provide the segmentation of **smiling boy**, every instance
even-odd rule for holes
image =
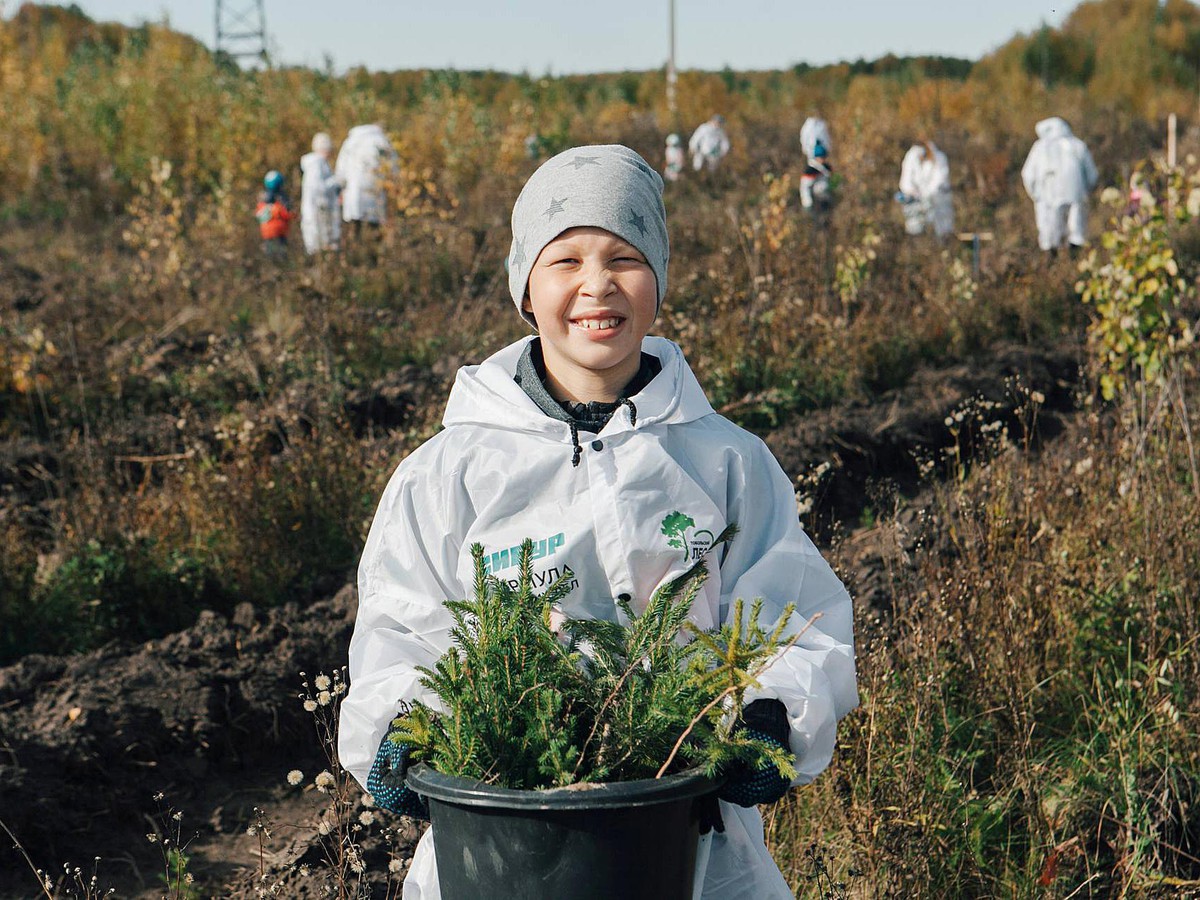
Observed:
[[[385,738],[399,701],[438,702],[419,678],[449,646],[452,621],[443,602],[470,596],[473,579],[472,543],[482,543],[491,575],[513,578],[521,541],[533,539],[535,587],[568,574],[573,588],[561,604],[566,617],[626,622],[618,598],[640,609],[657,587],[685,572],[730,522],[739,525],[738,539],[718,550],[690,619],[701,629],[717,627],[732,612],[734,598],[764,598],[763,621],[773,621],[789,602],[797,605],[787,631],[797,637],[762,675],[741,715],[744,728],[793,752],[800,785],[811,781],[831,761],[837,721],[857,704],[850,596],[799,526],[792,485],[762,441],[715,413],[675,343],[648,335],[666,292],[669,251],[661,177],[632,149],[614,145],[575,148],[546,161],[528,180],[513,209],[509,285],[514,304],[537,333],[458,373],[444,416],[445,429],[402,462],[383,494],[362,558],[359,574],[359,611],[350,651],[351,689],[342,707],[339,748],[343,763],[386,809],[420,816],[424,805],[402,784],[408,753]],[[697,895],[708,900],[759,900],[794,896],[766,850],[758,804],[777,801],[791,786],[772,771],[730,771],[720,799],[725,831],[705,836],[697,869]],[[404,889],[405,900],[439,898],[431,828],[418,846]]]

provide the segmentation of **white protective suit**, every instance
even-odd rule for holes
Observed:
[[[684,169],[686,159],[683,147],[676,143],[666,145],[664,157],[665,163],[663,175],[667,181],[677,181]]]
[[[344,185],[342,200],[342,214],[345,222],[362,221],[378,224],[386,218],[386,200],[384,184],[395,167],[397,156],[381,126],[377,124],[366,124],[351,128],[339,151],[334,171]]]
[[[677,345],[663,338],[647,337],[642,350],[658,357],[664,368],[632,401],[637,406],[636,425],[622,407],[594,440],[584,440],[581,464],[573,468],[569,426],[543,414],[512,377],[528,337],[509,346],[480,364],[459,370],[443,420],[446,428],[403,461],[384,490],[359,568],[359,610],[349,653],[350,689],[341,709],[339,751],[342,764],[363,784],[398,701],[418,699],[435,706],[435,697],[419,683],[418,665],[430,667],[451,644],[444,600],[470,597],[473,580],[472,542],[483,543],[493,575],[514,572],[519,544],[527,537],[535,541],[534,584],[548,584],[569,565],[579,585],[562,603],[568,618],[624,620],[613,598],[626,593],[643,605],[659,585],[683,573],[730,521],[740,528],[696,600],[690,618],[705,629],[727,617],[735,598],[765,598],[763,622],[773,622],[787,602],[797,603],[792,633],[813,622],[761,677],[748,699],[777,698],[786,705],[800,784],[810,782],[829,764],[838,720],[857,704],[851,601],[846,590],[799,525],[791,483],[762,441],[714,413]],[[696,896],[711,900],[783,900],[793,895],[765,847],[759,811],[721,803],[726,832],[701,839]],[[404,900],[439,899],[432,830],[422,837],[404,885]],[[693,522],[673,542],[662,528],[665,517],[680,511]]]
[[[719,123],[709,120],[701,124],[693,133],[689,140],[688,151],[692,155],[694,171],[699,171],[704,168],[714,172],[723,157],[729,153],[731,146],[728,136]]]
[[[954,210],[948,161],[945,153],[929,142],[932,158],[926,153],[925,146],[918,144],[911,147],[903,159],[899,184],[899,189],[909,200],[905,205],[905,224],[907,233],[916,235],[923,233],[926,227],[932,227],[937,237],[943,237],[954,231]]]
[[[1087,195],[1097,182],[1098,174],[1093,160],[1085,143],[1073,134],[1068,124],[1060,117],[1051,117],[1037,123],[1036,132],[1038,136],[1022,168],[1022,181],[1029,196],[1034,202],[1040,249],[1053,250],[1062,245],[1064,238],[1072,245],[1081,246],[1085,243],[1088,210]]]
[[[311,152],[302,156],[300,163],[302,172],[300,213],[302,235],[306,251],[310,255],[320,251],[337,249],[340,236],[341,223],[338,214],[338,196],[341,186],[339,178],[335,176],[325,155],[317,152]]]
[[[824,146],[828,155],[831,156],[833,152],[832,142],[828,126],[824,119],[816,117],[807,117],[802,126],[800,132],[800,145],[806,160],[810,162],[815,159],[815,150],[818,139]]]

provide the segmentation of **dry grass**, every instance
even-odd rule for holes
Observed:
[[[450,376],[523,333],[507,296],[503,269],[510,204],[534,164],[522,156],[523,137],[536,128],[554,150],[575,142],[624,141],[657,163],[668,123],[658,74],[543,80],[451,72],[333,77],[298,69],[249,75],[220,67],[196,46],[153,25],[130,36],[64,20],[35,28],[20,18],[0,24],[0,105],[9,139],[0,150],[0,431],[4,450],[0,504],[0,661],[9,661],[65,632],[72,649],[174,629],[200,609],[327,595],[350,578],[375,500],[396,462],[436,430]],[[909,531],[890,558],[894,608],[859,626],[863,705],[846,723],[834,769],[767,815],[774,853],[802,893],[840,890],[816,879],[820,860],[853,897],[1168,896],[1199,879],[1196,606],[1200,532],[1185,407],[1174,400],[1156,416],[1087,405],[1064,439],[1035,454],[1020,435],[986,430],[987,465],[937,460],[952,476],[879,525]],[[1155,146],[1156,117],[1183,88],[1125,94],[1140,72],[1102,92],[1062,82],[1048,88],[1022,68],[1019,41],[960,79],[926,77],[919,68],[682,76],[683,122],[725,111],[736,150],[716,184],[670,184],[671,288],[659,332],[680,342],[718,409],[760,432],[818,407],[875,397],[923,367],[982,356],[998,341],[1081,344],[1085,321],[1070,261],[1033,261],[1031,212],[1014,179],[1038,117],[1056,111],[1080,122],[1109,181]],[[298,159],[313,132],[384,120],[404,161],[378,267],[350,257],[267,265],[259,256],[251,211],[260,173]],[[891,197],[903,148],[928,133],[951,154],[961,228],[994,230],[977,278],[963,248],[905,239]],[[823,231],[798,210],[796,133],[810,105],[820,105],[838,137],[839,207]],[[1190,21],[1190,4],[1167,3],[1167,17]],[[1193,381],[1173,388],[1200,408]]]
[[[1200,822],[1196,808],[1200,754],[1195,690],[1198,679],[1200,522],[1182,418],[1161,419],[1141,452],[1117,409],[1085,414],[1053,448],[1038,456],[997,440],[997,456],[958,480],[933,486],[918,519],[898,515],[888,526],[901,534],[890,562],[896,601],[891,613],[861,625],[859,653],[863,706],[850,718],[836,766],[818,785],[774,811],[769,828],[777,855],[789,861],[795,880],[808,869],[798,850],[817,840],[835,872],[859,871],[849,882],[851,896],[927,897],[1066,896],[1181,896],[1200,888]]]

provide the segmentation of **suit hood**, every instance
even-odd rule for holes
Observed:
[[[1035,129],[1038,138],[1046,140],[1062,137],[1071,136],[1072,132],[1070,127],[1065,120],[1059,117],[1050,117],[1040,121],[1036,124]]]

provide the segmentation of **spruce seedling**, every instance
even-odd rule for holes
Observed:
[[[794,610],[790,604],[771,631],[760,626],[761,601],[753,602],[748,618],[739,599],[727,624],[710,632],[693,628],[687,617],[709,574],[706,557],[656,591],[639,615],[629,601],[615,601],[630,622],[568,620],[555,630],[550,614],[573,588],[570,570],[539,594],[533,589],[531,540],[522,544],[515,584],[487,574],[481,545],[471,547],[475,568],[473,599],[446,603],[455,623],[451,633],[453,645],[431,668],[422,668],[422,684],[439,698],[443,712],[415,701],[393,723],[392,739],[412,746],[414,756],[438,771],[513,788],[531,789],[655,777],[699,765],[710,775],[737,759],[755,766],[769,762],[788,778],[795,774],[786,752],[740,736],[734,725],[747,689],[757,685],[757,677],[788,644],[783,635]],[[713,543],[713,548],[732,539],[736,530],[731,524]]]

